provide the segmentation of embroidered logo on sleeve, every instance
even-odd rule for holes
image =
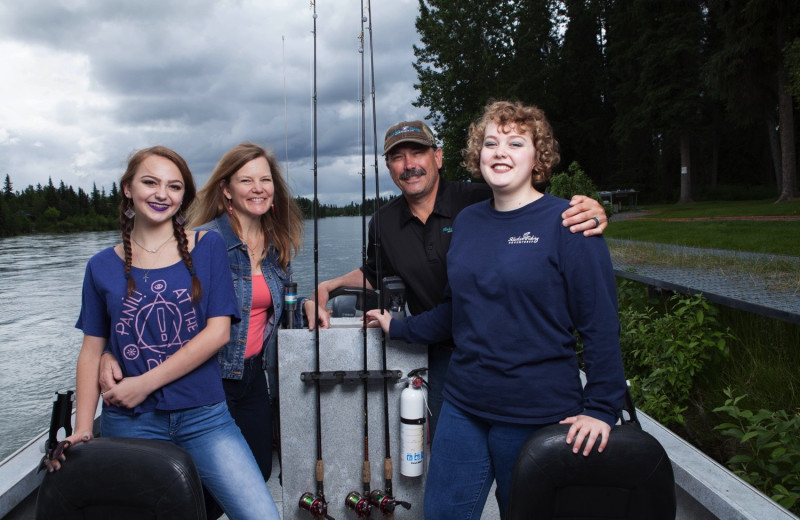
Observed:
[[[524,244],[533,244],[538,243],[539,237],[531,234],[530,232],[526,232],[521,236],[513,236],[509,237],[508,242],[509,245]]]

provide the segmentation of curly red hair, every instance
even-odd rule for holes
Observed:
[[[535,150],[534,167],[532,174],[532,184],[536,185],[548,181],[553,169],[560,161],[559,146],[558,141],[554,138],[552,127],[546,117],[544,111],[534,105],[525,105],[518,101],[490,101],[485,107],[482,116],[470,125],[467,146],[461,153],[464,159],[461,164],[475,177],[480,177],[480,156],[487,126],[491,121],[504,129],[514,125],[521,132],[531,132]]]

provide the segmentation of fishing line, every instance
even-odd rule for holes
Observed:
[[[384,434],[385,453],[384,468],[384,490],[373,490],[370,494],[370,501],[382,513],[388,517],[393,518],[396,505],[401,505],[407,509],[411,508],[408,502],[397,501],[393,496],[391,443],[390,436],[387,355],[386,334],[382,332],[381,336],[383,382]],[[370,83],[373,129],[373,141],[375,188],[375,208],[373,220],[375,225],[375,247],[377,280],[380,302],[384,300],[384,287],[381,260],[380,195],[380,188],[378,167],[376,106],[375,101],[375,83],[373,38],[371,0],[367,1],[367,13],[369,40],[370,70]],[[385,312],[381,304],[381,313]]]
[[[316,495],[306,491],[300,498],[299,507],[309,511],[314,518],[334,519],[327,514],[327,504],[324,493],[324,467],[322,445],[321,391],[319,377],[313,380],[315,385],[316,423],[316,442],[317,458],[315,467]],[[313,65],[312,106],[313,178],[314,199],[313,204],[313,218],[314,238],[313,247],[314,269],[314,287],[318,287],[319,283],[318,266],[319,262],[318,251],[318,169],[317,122],[317,17],[315,0],[311,0],[311,5],[313,12]],[[320,370],[319,305],[314,305],[315,359],[315,374],[319,376]]]
[[[288,279],[284,286],[284,300],[285,328],[290,329],[295,329],[295,321],[294,317],[297,304],[297,283],[293,281],[291,268],[288,274]],[[290,197],[289,188],[290,184],[289,169],[288,146],[288,116],[287,112],[286,79],[285,44],[285,36],[282,35],[282,56],[284,108],[285,134],[285,170],[286,174],[287,198]],[[291,216],[290,209],[291,205],[287,202],[286,215],[287,223],[286,225],[287,229],[291,229]]]
[[[369,457],[369,409],[368,398],[369,386],[367,377],[368,373],[368,344],[367,321],[363,319],[361,328],[363,344],[362,348],[363,368],[362,376],[363,394],[363,450],[362,475],[362,492],[351,491],[346,497],[345,506],[354,511],[359,518],[369,518],[373,506],[370,502],[371,473]],[[361,57],[359,89],[359,96],[361,108],[361,116],[360,135],[362,163],[361,175],[362,179],[362,206],[361,210],[362,246],[361,250],[363,267],[367,265],[366,202],[366,133],[365,76],[364,37],[364,5],[362,0],[360,17],[361,25],[361,30],[359,34],[359,52]],[[367,301],[367,281],[366,274],[362,272],[362,294],[365,305]]]

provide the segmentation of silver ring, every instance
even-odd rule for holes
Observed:
[[[596,217],[592,217],[592,221],[593,219],[596,223],[596,226],[594,227],[599,227],[600,223],[598,218]]]

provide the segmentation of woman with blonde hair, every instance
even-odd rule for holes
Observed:
[[[259,145],[244,142],[226,152],[218,163],[190,211],[190,223],[204,230],[213,230],[220,234],[226,243],[230,268],[243,320],[232,326],[230,340],[218,355],[229,408],[258,462],[265,480],[271,475],[273,434],[271,403],[277,400],[277,331],[284,312],[284,290],[292,272],[290,262],[302,245],[303,224],[301,211],[292,197],[275,156]],[[295,323],[301,323],[304,299],[296,307]]]

